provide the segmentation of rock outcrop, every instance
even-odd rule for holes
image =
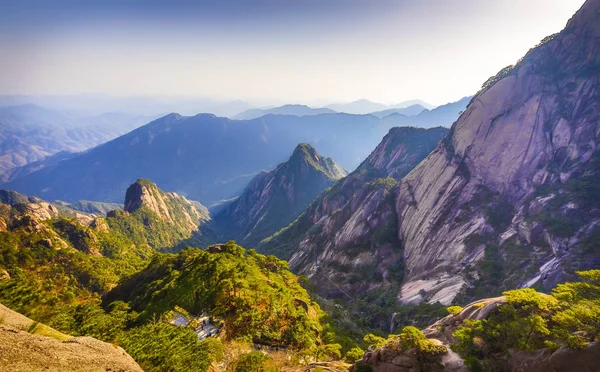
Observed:
[[[133,213],[141,208],[145,208],[156,215],[165,222],[180,229],[189,233],[197,231],[201,223],[210,220],[206,207],[202,209],[202,213],[189,201],[184,197],[172,192],[165,192],[158,188],[153,182],[143,179],[139,179],[127,189],[124,205],[124,210],[129,213]]]
[[[142,371],[138,364],[121,348],[90,337],[72,337],[56,331],[49,327],[39,324],[24,316],[11,310],[0,304],[0,369],[6,371],[22,372],[41,371],[112,371],[135,372]]]
[[[397,297],[404,303],[467,302],[473,298],[499,293],[504,289],[538,284],[550,288],[576,270],[600,266],[600,154],[598,150],[600,130],[600,30],[600,0],[588,0],[561,33],[545,39],[517,63],[489,79],[442,141],[415,167],[409,160],[405,168],[394,173],[398,165],[385,166],[389,159],[400,159],[407,143],[387,144],[388,136],[363,165],[316,201],[299,220],[268,241],[264,248],[289,259],[292,268],[316,281],[326,294],[339,294],[338,286],[351,295],[350,289],[369,290],[378,279],[390,277],[391,267],[404,268],[398,274],[403,283]],[[400,181],[397,186],[366,189],[356,175],[362,172],[366,177],[372,169],[380,177],[390,176]],[[341,273],[353,278],[353,286],[340,285]]]
[[[217,228],[222,230],[223,240],[233,239],[245,246],[253,246],[295,220],[319,194],[338,180],[346,175],[346,171],[341,168],[330,158],[326,158],[318,154],[316,150],[308,144],[302,143],[297,146],[288,161],[280,164],[273,170],[269,172],[264,171],[252,179],[241,195],[236,199],[215,213],[214,218]]]

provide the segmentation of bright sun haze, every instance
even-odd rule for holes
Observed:
[[[0,7],[0,94],[57,94],[102,93],[114,95],[163,95],[196,96],[274,104],[288,102],[314,104],[365,98],[386,103],[418,98],[434,104],[443,104],[475,93],[486,79],[505,66],[513,63],[543,38],[562,29],[570,17],[582,4],[584,0],[529,0],[475,1],[470,0],[326,1],[188,1],[161,2],[155,1],[52,1],[3,1]]]

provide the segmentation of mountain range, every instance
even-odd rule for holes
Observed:
[[[251,178],[264,169],[272,169],[289,154],[290,149],[303,142],[318,146],[323,153],[335,159],[343,168],[352,170],[365,158],[390,128],[398,124],[394,119],[381,119],[368,115],[328,114],[304,117],[271,115],[248,121],[231,120],[206,114],[189,117],[172,114],[152,122],[125,135],[83,153],[61,159],[57,163],[53,159],[24,168],[14,170],[2,187],[50,200],[63,200],[69,202],[88,200],[108,202],[121,202],[126,187],[137,178],[148,178],[157,183],[162,189],[172,190],[208,205],[239,195]],[[445,118],[441,124],[449,125],[453,119]],[[399,115],[399,122],[404,122],[407,118]],[[425,112],[417,117],[427,117]]]
[[[331,201],[327,194],[318,197],[305,215],[258,247],[262,252],[276,252],[289,259],[294,270],[310,277],[325,295],[345,298],[372,288],[375,283],[399,274],[402,279],[400,288],[388,283],[403,304],[465,302],[482,295],[497,294],[508,288],[536,286],[547,289],[573,276],[573,270],[595,268],[600,265],[597,240],[599,199],[597,187],[600,170],[598,166],[598,93],[593,87],[599,78],[596,66],[600,58],[597,43],[600,27],[589,9],[599,5],[590,0],[561,33],[544,40],[515,65],[504,69],[487,81],[446,136],[428,156],[402,178],[376,184],[349,208]],[[353,277],[367,257],[373,262],[364,272],[379,273],[376,280],[364,274]],[[356,186],[347,195],[360,195]]]
[[[28,104],[19,106],[0,107],[0,180],[7,180],[10,176],[4,174],[12,169],[36,162],[41,161],[50,156],[61,152],[72,153],[83,151],[124,134],[150,120],[150,116],[139,116],[117,113],[106,113],[98,115],[87,116],[75,115]]]
[[[325,108],[312,108],[305,105],[293,105],[289,104],[269,109],[250,109],[234,116],[232,119],[239,120],[249,120],[261,117],[267,115],[281,115],[302,116],[306,116],[337,113],[335,111]]]
[[[414,105],[418,105],[428,109],[432,109],[436,107],[421,100],[411,100],[392,105],[387,105],[375,102],[365,99],[361,99],[359,100],[347,103],[337,103],[326,106],[326,108],[333,110],[337,112],[342,112],[352,114],[366,114],[391,109],[404,109]]]

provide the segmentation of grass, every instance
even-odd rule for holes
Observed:
[[[63,341],[72,338],[72,336],[67,335],[60,332],[56,330],[41,323],[33,321],[27,330],[28,333],[57,339]]]

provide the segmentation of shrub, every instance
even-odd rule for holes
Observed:
[[[354,363],[363,358],[364,354],[364,352],[361,348],[357,347],[354,347],[347,352],[344,358],[345,361],[349,363]]]
[[[237,362],[236,361],[234,372],[261,372],[267,370],[266,365],[269,358],[267,355],[259,351],[251,351],[251,352],[241,355]]]
[[[462,307],[458,306],[451,306],[446,309],[447,310],[449,314],[456,315],[458,315],[463,309]]]

